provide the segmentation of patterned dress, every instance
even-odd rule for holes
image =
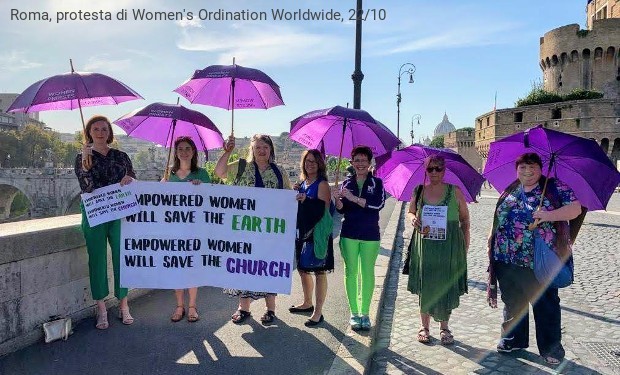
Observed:
[[[532,213],[539,207],[542,188],[540,184],[529,192],[524,192],[521,186],[517,187],[514,191],[509,194],[496,210],[497,221],[498,225],[495,232],[494,260],[505,263],[533,269],[534,265],[534,232],[528,229],[528,225],[533,222]],[[557,251],[555,243],[556,230],[552,222],[543,222],[535,229],[553,251]],[[577,200],[573,190],[560,180],[555,180],[558,193],[563,206]],[[554,209],[550,201],[545,197],[543,201],[543,209],[548,210]]]
[[[443,199],[436,206],[448,206],[446,240],[434,240],[424,239],[419,231],[414,232],[410,245],[411,256],[408,285],[407,289],[412,293],[419,295],[420,312],[431,315],[435,321],[448,321],[452,310],[459,306],[460,296],[467,293],[467,265],[464,236],[460,227],[459,216],[459,206],[456,196],[454,186],[448,184]],[[431,205],[422,198],[421,205]]]
[[[247,162],[244,171],[237,182],[237,186],[245,186],[254,187],[256,183],[254,163]],[[238,296],[242,298],[247,298],[258,299],[263,298],[268,295],[276,295],[276,293],[259,292],[253,291],[233,289],[223,289],[223,293],[230,295],[231,297]],[[265,171],[259,172],[265,188],[278,188],[278,180],[276,175],[270,165]],[[231,183],[235,180],[238,173],[239,161],[236,161],[228,164],[227,177],[226,181]],[[279,170],[282,176],[283,184],[283,189],[291,189],[290,181],[286,172],[283,168],[276,166]]]

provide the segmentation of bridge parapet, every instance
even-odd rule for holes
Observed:
[[[92,315],[94,302],[91,297],[88,274],[88,259],[83,236],[80,227],[81,215],[68,215],[60,217],[32,220],[25,226],[21,223],[0,224],[0,328],[0,356],[36,342],[42,338],[41,324],[54,315],[69,315],[76,321]],[[146,293],[150,290],[131,290],[130,299]],[[112,274],[111,257],[108,253],[108,273]],[[117,299],[109,299],[106,304],[111,305],[117,303]],[[114,290],[111,277],[109,289]]]

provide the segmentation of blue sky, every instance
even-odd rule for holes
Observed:
[[[45,77],[69,71],[69,58],[73,59],[76,70],[100,72],[119,79],[141,94],[146,100],[126,102],[120,105],[85,108],[85,117],[100,113],[114,120],[133,109],[158,101],[174,103],[178,96],[172,91],[195,71],[214,64],[230,64],[234,55],[238,64],[263,70],[279,84],[286,105],[266,110],[235,111],[235,136],[246,136],[258,132],[277,134],[288,131],[291,119],[311,110],[352,103],[353,85],[355,24],[347,18],[356,1],[298,0],[264,0],[212,1],[116,0],[105,3],[77,0],[5,0],[0,3],[0,92],[21,92],[31,84]],[[398,71],[403,62],[416,64],[415,83],[409,84],[405,74],[401,81],[401,139],[409,145],[412,115],[421,114],[421,125],[414,128],[415,136],[431,134],[446,112],[456,128],[473,126],[476,116],[492,110],[496,90],[498,108],[512,107],[517,98],[525,95],[542,75],[538,64],[539,38],[551,29],[575,22],[584,27],[586,1],[574,0],[470,0],[423,1],[419,0],[364,0],[364,9],[385,10],[385,20],[367,20],[363,26],[362,70],[365,76],[362,86],[362,108],[396,132],[396,99]],[[196,16],[201,9],[216,10],[221,8],[228,11],[285,9],[338,10],[347,20],[343,21],[199,21]],[[128,21],[55,21],[57,11],[111,11],[113,18],[120,9],[128,9]],[[78,111],[41,112],[40,118],[56,131],[71,132],[81,129]],[[133,21],[132,10],[194,12],[193,21]],[[180,103],[207,114],[226,136],[230,131],[230,112],[203,105],[190,105],[183,97]],[[53,22],[11,20],[11,10],[49,12]]]

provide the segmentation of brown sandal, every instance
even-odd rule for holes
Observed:
[[[198,311],[196,307],[197,306],[189,306],[188,308],[188,312],[187,321],[193,323],[193,322],[197,322],[199,319]],[[194,314],[191,313],[192,309],[194,310]]]
[[[231,318],[232,322],[236,324],[240,324],[244,322],[245,320],[251,316],[251,312],[239,309],[231,316]]]
[[[418,332],[417,339],[417,341],[421,343],[428,344],[430,341],[430,334],[429,329],[425,327],[421,327]]]
[[[443,345],[450,345],[454,344],[454,338],[450,330],[448,329],[441,329],[440,333],[441,343]]]
[[[171,319],[172,322],[178,322],[183,319],[185,315],[185,311],[184,306],[177,306],[175,309],[175,310],[170,319]],[[179,311],[180,308],[180,313]]]
[[[260,318],[261,323],[264,325],[268,325],[272,324],[275,320],[276,319],[275,312],[270,310],[267,310],[264,315]]]

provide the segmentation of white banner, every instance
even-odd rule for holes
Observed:
[[[129,216],[122,221],[120,282],[123,287],[164,289],[177,289],[200,286],[214,286],[256,291],[290,294],[293,269],[297,206],[296,191],[208,184],[141,182],[131,183],[141,210],[138,214]]]
[[[111,221],[125,217],[129,215],[138,213],[140,209],[133,192],[132,184],[121,186],[119,183],[96,189],[91,193],[82,193],[81,198],[90,228],[99,224]]]

